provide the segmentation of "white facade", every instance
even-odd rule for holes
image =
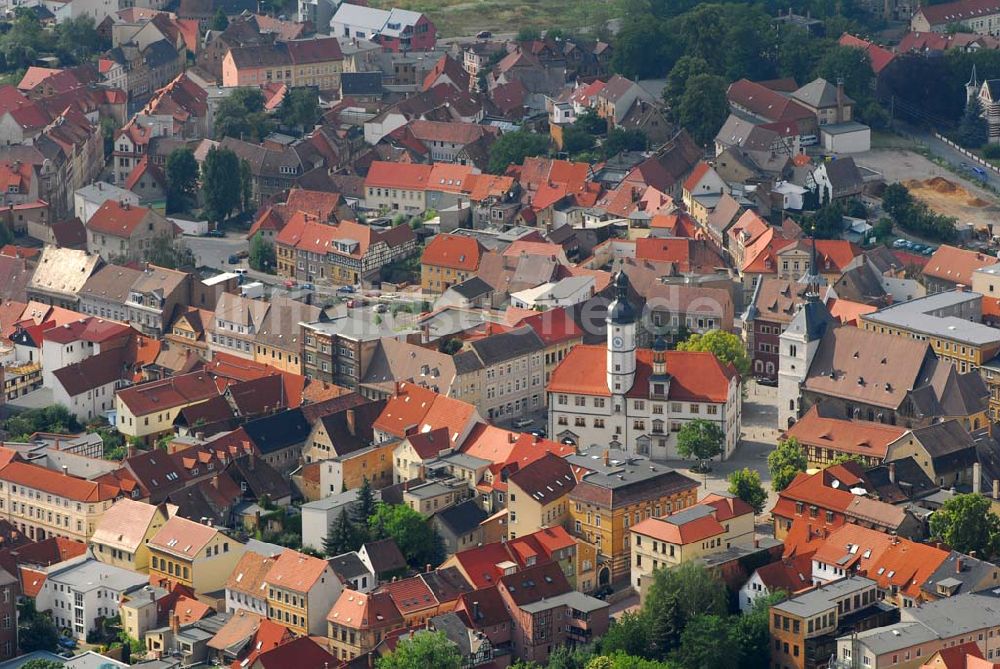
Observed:
[[[241,592],[234,591],[226,588],[226,611],[232,613],[241,610],[257,614],[266,618],[267,614],[266,589],[261,590],[261,597],[257,597]]]
[[[771,593],[759,575],[757,570],[755,570],[748,581],[740,588],[738,595],[738,603],[740,612],[744,614],[748,613],[752,610],[754,602],[760,598],[766,597]]]
[[[44,338],[41,349],[41,355],[43,379],[43,385],[50,388],[55,382],[54,372],[59,369],[82,361],[100,352],[100,345],[90,341],[79,340],[64,344]]]
[[[845,123],[820,127],[821,140],[825,150],[834,153],[846,154],[868,152],[871,148],[871,131],[869,127],[856,122]]]
[[[104,416],[115,408],[115,391],[125,385],[118,379],[72,396],[57,378],[53,376],[52,385],[44,384],[42,386],[52,388],[53,402],[57,405],[62,404],[83,423],[99,416]]]
[[[81,557],[57,564],[47,570],[47,578],[36,599],[36,608],[40,611],[50,611],[57,627],[71,629],[73,638],[82,642],[86,640],[87,633],[97,630],[99,618],[119,618],[119,603],[123,595],[142,588],[148,584],[148,575],[102,563],[91,557]]]
[[[139,206],[139,196],[132,192],[105,182],[97,182],[76,190],[74,196],[74,213],[85,225],[107,200],[114,200],[136,206]]]
[[[353,490],[328,496],[317,501],[303,504],[301,508],[302,524],[302,544],[304,548],[310,548],[321,551],[331,524],[337,519],[342,511],[350,513],[353,505],[357,500],[357,491]],[[376,500],[380,499],[379,491],[375,491]],[[332,601],[327,610],[332,607]]]

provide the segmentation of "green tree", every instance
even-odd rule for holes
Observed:
[[[763,486],[760,475],[757,471],[749,468],[745,468],[732,472],[727,479],[729,484],[728,492],[745,502],[753,509],[755,514],[761,514],[767,501],[767,493]]]
[[[843,464],[849,462],[853,462],[862,465],[866,464],[864,460],[859,454],[841,454],[832,459],[831,465]]]
[[[883,192],[883,200],[882,204],[883,208],[889,215],[895,219],[907,212],[912,203],[912,197],[909,193],[908,189],[902,183],[893,183],[886,186]]]
[[[607,632],[599,641],[600,653],[609,654],[620,651],[633,656],[648,656],[649,620],[640,613],[625,612],[614,625],[610,626]]]
[[[677,436],[677,452],[684,458],[695,458],[699,460],[703,468],[704,462],[722,453],[725,439],[725,435],[721,427],[715,422],[702,419],[695,419],[684,424]]]
[[[341,511],[336,520],[330,526],[326,537],[323,543],[323,549],[325,554],[330,557],[359,549],[364,540],[345,509]]]
[[[643,20],[640,15],[636,20],[628,21],[615,36],[614,47],[610,67],[616,72],[633,80],[663,77],[669,70],[674,59],[667,51],[675,40],[667,40],[662,26],[657,20]]]
[[[605,159],[613,157],[624,151],[643,151],[647,149],[649,142],[647,137],[644,132],[636,128],[628,129],[617,127],[608,132],[606,138],[601,145],[601,152]]]
[[[371,537],[375,539],[392,538],[411,567],[422,569],[429,564],[436,567],[444,558],[444,549],[443,542],[439,534],[420,513],[403,504],[396,505],[380,503],[376,507],[375,513],[368,519]]]
[[[598,136],[605,135],[608,130],[607,120],[599,116],[594,109],[588,109],[577,117],[573,124],[574,127],[593,135]]]
[[[541,39],[541,31],[536,27],[530,26],[526,26],[520,28],[515,37],[515,40],[521,42],[533,41]]]
[[[432,632],[424,631],[416,634],[411,638],[402,637],[397,645],[395,650],[379,658],[376,663],[377,669],[462,669],[462,657],[456,646],[446,638],[443,632]]]
[[[843,231],[843,218],[845,214],[843,207],[839,201],[825,204],[809,219],[811,226],[811,234],[818,239],[839,239]]]
[[[572,156],[591,150],[595,145],[596,141],[595,136],[582,129],[572,125],[564,128],[562,145],[564,150]]]
[[[210,221],[218,223],[224,220],[240,206],[240,161],[234,152],[228,149],[212,148],[208,152],[202,167],[202,187],[205,203],[205,212]]]
[[[272,274],[276,273],[276,252],[273,244],[264,239],[263,234],[257,233],[251,240],[249,249],[248,264],[250,268],[256,271]]]
[[[704,146],[712,142],[728,115],[728,103],[726,97],[727,82],[722,77],[706,74],[699,74],[690,78],[678,105],[676,115],[678,121],[691,135],[698,144]]]
[[[973,97],[967,104],[956,133],[956,139],[959,144],[968,149],[978,149],[987,143],[989,130],[986,120],[982,115],[982,108],[977,97]]]
[[[561,645],[555,648],[549,656],[546,669],[584,669],[587,663],[593,655],[589,647],[584,647],[578,646],[572,647]]]
[[[788,26],[782,30],[777,52],[777,61],[779,74],[784,77],[791,77],[800,82],[805,82],[810,80],[818,62],[827,48],[828,42],[811,36],[805,29],[794,26]]]
[[[304,131],[311,130],[320,118],[320,110],[317,92],[313,88],[303,87],[297,87],[289,90],[284,97],[278,111],[278,117],[283,125],[287,127],[300,129]]]
[[[209,29],[216,31],[222,31],[226,30],[229,24],[229,21],[224,11],[220,8],[216,11]]]
[[[170,234],[161,234],[153,238],[143,253],[143,259],[152,264],[170,269],[194,268],[196,264],[195,256],[182,240],[175,240]]]
[[[730,627],[725,617],[718,615],[697,615],[688,621],[682,633],[676,655],[682,666],[688,669],[730,669],[734,663],[738,663],[742,650],[730,642]]]
[[[989,558],[1000,552],[1000,518],[991,509],[991,500],[979,494],[970,493],[956,495],[947,501],[930,516],[930,530],[932,535],[942,540],[953,549],[962,553],[970,553],[974,551],[984,558]]]
[[[843,81],[845,92],[857,102],[866,101],[872,97],[872,86],[874,75],[871,65],[871,61],[866,51],[857,48],[836,45],[827,50],[817,65],[817,76],[822,77],[835,86],[839,80]]]
[[[199,169],[193,151],[189,148],[183,147],[174,150],[168,156],[166,166],[167,188],[167,209],[168,213],[184,211],[195,202]]]
[[[725,586],[715,575],[703,566],[688,560],[673,568],[655,570],[642,609],[643,614],[649,619],[651,627],[651,641],[657,652],[657,658],[665,658],[674,647],[674,640],[678,639],[690,620],[697,615],[724,615],[727,610],[727,596]]]
[[[496,174],[503,174],[509,165],[521,165],[526,157],[541,156],[547,154],[550,137],[525,130],[520,131],[503,134],[492,146],[490,150],[489,172]]]
[[[19,630],[19,643],[22,653],[28,653],[35,651],[56,651],[59,634],[57,628],[47,615],[35,615],[27,625]]]
[[[94,18],[88,15],[82,15],[59,22],[55,28],[55,48],[61,55],[65,59],[80,63],[84,63],[96,54],[103,50],[102,40],[97,32]]]
[[[20,669],[62,669],[64,665],[62,663],[51,660],[37,658],[29,660],[21,665],[20,664]]]
[[[367,524],[368,518],[376,512],[377,508],[377,501],[375,498],[373,489],[368,478],[364,476],[362,484],[358,489],[355,516],[356,522]]]
[[[252,198],[253,192],[252,169],[248,160],[241,160],[239,176],[240,178],[240,202],[241,210],[245,212],[252,210]]]
[[[684,623],[682,610],[677,601],[677,592],[671,590],[665,592],[660,598],[662,608],[654,615],[649,615],[652,619],[649,629],[650,654],[654,657],[666,657],[679,643]]]
[[[733,647],[739,649],[738,669],[761,669],[760,659],[769,657],[771,638],[769,632],[769,624],[770,607],[787,599],[786,593],[782,591],[777,591],[766,596],[756,599],[750,611],[741,615],[732,616],[729,620],[730,626],[728,638]]]
[[[236,89],[220,103],[214,119],[215,138],[232,137],[254,142],[258,142],[271,132],[273,122],[264,111],[265,97],[259,88],[244,87]]]
[[[806,455],[797,439],[791,437],[779,441],[777,448],[768,455],[768,466],[772,481],[772,488],[778,492],[782,491],[790,484],[797,474],[806,470],[808,463]]]
[[[683,351],[707,351],[713,353],[719,361],[725,364],[731,364],[741,376],[745,378],[749,376],[751,363],[744,344],[737,335],[717,329],[701,334],[696,333],[677,345],[677,349]]]
[[[667,83],[663,90],[663,99],[669,106],[678,106],[687,88],[688,81],[697,75],[710,72],[709,66],[705,59],[698,56],[686,55],[677,60],[667,77]]]

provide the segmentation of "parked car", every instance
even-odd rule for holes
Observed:
[[[232,265],[239,264],[240,260],[240,259],[237,255],[233,254],[228,257],[228,263]]]
[[[514,421],[513,426],[518,429],[526,427],[532,424],[534,422],[528,418],[522,418]]]
[[[492,38],[492,32],[487,30],[482,30],[484,31],[479,31],[476,35],[476,39],[488,39]]]
[[[540,428],[531,431],[530,434],[538,438],[547,438],[547,433],[545,429]]]
[[[345,285],[338,288],[336,292],[345,293],[355,293],[356,291],[354,287],[350,285]]]
[[[205,236],[209,237],[218,238],[224,238],[225,234],[223,230],[214,229],[207,232]]]
[[[286,279],[283,284],[286,289],[290,289],[295,286],[297,282],[296,281],[295,279]]]
[[[575,446],[577,445],[576,441],[572,438],[567,436],[568,437],[564,437],[561,441],[562,444],[567,445]]]
[[[907,242],[905,239],[899,238],[900,239],[896,239],[893,243],[893,247],[897,249],[900,249],[904,247]]]

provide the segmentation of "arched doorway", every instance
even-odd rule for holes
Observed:
[[[605,566],[600,569],[598,577],[598,586],[606,586],[610,584],[610,571],[609,567]]]

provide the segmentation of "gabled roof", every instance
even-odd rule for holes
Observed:
[[[271,586],[301,593],[310,593],[329,566],[328,561],[289,549],[280,554],[265,577],[265,581]]]
[[[798,439],[800,443],[810,446],[833,449],[838,452],[855,454],[878,459],[885,459],[889,445],[902,438],[909,431],[903,427],[874,422],[850,420],[834,417],[827,417],[821,412],[822,402],[813,406],[807,413],[788,429],[786,437]]]
[[[113,500],[122,493],[116,486],[91,481],[55,471],[28,462],[12,461],[0,470],[0,479],[10,484],[20,485],[78,502],[91,503]]]
[[[150,546],[173,555],[185,558],[192,559],[199,555],[207,544],[217,536],[218,532],[215,528],[179,516],[175,516],[166,522],[163,526],[148,542]]]
[[[385,592],[367,594],[345,589],[333,606],[327,616],[327,621],[337,625],[359,630],[374,629],[394,629],[403,625],[403,618],[389,594]]]
[[[509,596],[514,605],[519,607],[568,592],[572,589],[561,568],[557,563],[547,562],[523,569],[515,573],[501,577],[498,588]]]
[[[393,539],[389,538],[380,540],[365,542],[362,546],[377,576],[406,568],[406,562],[401,552]]]
[[[552,454],[545,454],[540,458],[510,475],[508,480],[513,483],[537,503],[544,506],[553,502],[567,494],[575,487],[576,483],[570,464],[563,458]]]
[[[267,585],[266,578],[268,573],[274,565],[276,559],[264,556],[248,549],[230,574],[225,586],[226,590],[242,593],[257,599],[266,599],[267,591]]]
[[[933,254],[923,270],[922,275],[956,284],[971,286],[973,271],[995,264],[997,259],[984,253],[941,244]]]
[[[299,637],[278,646],[257,656],[253,663],[265,669],[285,669],[298,666],[304,669],[308,667],[330,667],[335,666],[336,658],[328,652],[318,643],[310,637]]]
[[[432,238],[425,248],[421,257],[421,264],[443,267],[467,271],[475,271],[478,267],[483,254],[487,251],[478,240],[472,237],[464,235],[456,235],[443,233]]]
[[[758,83],[752,82],[746,79],[741,79],[731,84],[727,92],[727,98],[731,104],[738,106],[761,118],[771,121],[783,121],[813,118],[813,113],[797,102]]]

